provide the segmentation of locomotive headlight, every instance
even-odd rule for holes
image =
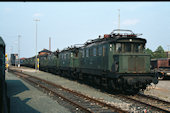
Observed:
[[[132,42],[132,39],[129,39],[130,42]]]
[[[112,44],[110,44],[110,51],[112,51]]]

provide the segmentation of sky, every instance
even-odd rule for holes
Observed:
[[[142,33],[143,35],[139,37],[147,39],[146,47],[154,51],[161,45],[166,52],[170,43],[170,2],[0,2],[0,35],[6,43],[6,52],[8,55],[12,53],[18,53],[18,44],[20,45],[20,57],[26,57],[26,58],[34,56],[36,53],[36,24],[35,19],[41,20],[37,22],[37,53],[43,49],[49,49],[49,37],[51,37],[51,50],[54,51],[58,49],[62,50],[62,49],[75,44],[83,44],[89,39],[94,39],[99,37],[97,36],[111,33],[113,30],[118,28],[118,9],[120,9],[120,29],[127,29],[131,30],[135,33]],[[20,41],[18,42],[18,35],[20,35]]]

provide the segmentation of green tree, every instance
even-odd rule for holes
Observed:
[[[155,57],[154,56],[153,53],[151,49],[148,48],[144,50],[144,52],[151,55],[151,59]]]
[[[166,55],[163,48],[161,47],[163,46],[158,46],[158,47],[155,51],[153,55],[155,59],[156,58],[166,58]]]

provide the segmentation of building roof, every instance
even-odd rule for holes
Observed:
[[[22,57],[24,58],[19,58],[22,60],[27,58]]]
[[[44,49],[39,52],[40,55],[41,52],[50,53],[52,52],[48,50],[44,48]]]

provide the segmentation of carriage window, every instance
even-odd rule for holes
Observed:
[[[66,54],[64,54],[64,59],[66,59]]]
[[[78,52],[76,52],[75,55],[75,57],[78,57]]]
[[[68,54],[66,54],[66,59],[68,59]]]
[[[93,48],[93,56],[96,56],[96,48],[97,47]]]
[[[62,59],[64,59],[64,54],[62,54]]]
[[[89,56],[93,56],[93,48],[91,48],[89,49],[90,53]]]
[[[84,59],[85,54],[85,50],[83,50],[82,52],[82,56]]]
[[[86,57],[89,57],[89,49],[86,49]]]
[[[121,43],[116,43],[116,52],[120,53],[122,51],[122,47]]]
[[[73,53],[71,53],[71,57],[73,57]]]
[[[100,46],[98,50],[98,53],[100,57],[102,54],[102,46]]]

